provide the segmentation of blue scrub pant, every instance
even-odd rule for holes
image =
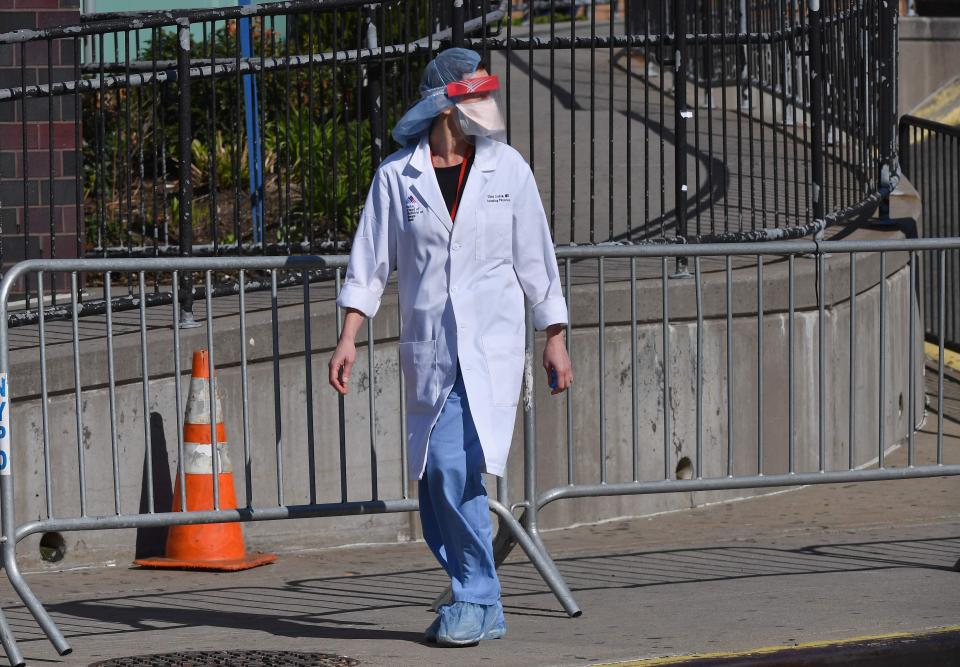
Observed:
[[[464,383],[458,366],[456,380],[429,438],[425,471],[419,483],[419,503],[423,535],[430,549],[451,578],[453,601],[489,605],[500,601],[500,587],[495,568],[492,545],[492,529],[486,492],[482,476],[485,464],[479,438],[471,415]]]

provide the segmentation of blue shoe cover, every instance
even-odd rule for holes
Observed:
[[[484,637],[486,608],[484,605],[460,601],[441,607],[438,613],[440,620],[437,636],[437,645],[453,647],[474,645]]]
[[[506,630],[502,604],[499,600],[496,604],[485,607],[484,632],[482,639],[487,640],[492,640],[499,639],[505,636]]]
[[[441,620],[441,615],[438,613],[433,621],[425,632],[425,640],[432,643],[436,643]]]

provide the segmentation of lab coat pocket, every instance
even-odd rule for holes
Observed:
[[[478,246],[480,259],[512,259],[512,244],[513,230],[512,215],[509,211],[499,212],[490,212],[481,210],[478,214]]]
[[[493,391],[493,404],[498,407],[515,407],[518,402],[522,379],[524,359],[524,336],[520,335],[486,335],[481,337],[481,341]]]
[[[436,340],[417,342],[401,342],[399,346],[401,367],[404,376],[407,404],[409,410],[415,412],[429,412],[434,408],[439,392],[437,365]]]

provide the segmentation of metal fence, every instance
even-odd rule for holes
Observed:
[[[14,266],[0,285],[0,388],[6,401],[0,482],[4,571],[59,652],[69,647],[19,571],[16,545],[38,533],[403,512],[417,509],[405,471],[403,388],[395,343],[403,333],[392,290],[360,342],[353,393],[346,398],[321,390],[327,357],[339,334],[340,318],[331,299],[341,280],[346,257],[298,257],[35,260]],[[534,367],[536,337],[527,317],[527,367],[521,397],[523,443],[490,505],[501,521],[495,546],[499,562],[516,542],[523,547],[568,614],[579,614],[577,603],[540,542],[541,510],[558,499],[704,491],[960,475],[958,452],[950,445],[951,423],[941,418],[954,403],[960,375],[946,366],[942,344],[936,361],[923,361],[919,265],[943,266],[960,256],[960,238],[895,241],[784,241],[763,243],[560,247],[557,253],[572,317],[567,336],[577,381],[565,398],[549,399]],[[207,347],[228,407],[223,416],[232,440],[240,508],[174,512],[169,504],[171,489],[155,485],[183,455],[181,380],[190,351]],[[135,313],[111,307],[80,321],[79,286],[97,276],[105,305],[115,289],[134,289]],[[207,290],[195,305],[204,329],[180,329],[178,286],[184,272],[198,272]],[[28,274],[38,289],[32,324],[10,328],[11,289]],[[931,451],[920,451],[915,440],[927,408],[938,415]],[[69,287],[61,312],[42,306],[55,280]],[[0,615],[0,638],[13,664],[23,664],[11,631]],[[169,285],[171,299],[156,307],[146,298],[151,284]],[[685,256],[692,272],[688,278],[673,278],[670,263]],[[933,307],[951,310],[941,273]],[[312,272],[331,272],[333,279],[319,286],[311,283]],[[214,297],[216,281],[233,287],[232,297]],[[300,284],[283,288],[288,275]]]
[[[439,48],[461,42],[480,50],[504,80],[510,140],[535,168],[556,242],[737,240],[802,236],[873,212],[895,177],[896,9],[880,0],[744,0],[740,3],[637,1],[601,5],[563,2],[391,0],[382,2],[294,0],[240,8],[88,16],[82,25],[0,35],[0,61],[10,60],[0,94],[0,116],[7,122],[9,160],[0,164],[5,220],[0,255],[5,261],[32,257],[284,254],[338,251],[349,239],[374,167],[395,148],[387,130],[416,95],[420,68]]]
[[[960,128],[908,115],[901,118],[899,126],[899,149],[901,169],[919,193],[922,209],[920,222],[922,235],[929,237],[950,237],[960,235]],[[960,283],[960,271],[954,261],[941,264],[930,262],[924,266],[923,279],[925,289],[924,316],[925,336],[933,342],[942,341],[953,350],[960,350],[960,316],[955,309],[949,309],[949,317],[944,321],[945,314],[936,306],[935,298],[940,290],[947,290],[949,303],[956,303],[960,296],[957,290]]]

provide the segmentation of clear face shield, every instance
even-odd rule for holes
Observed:
[[[446,85],[446,94],[454,103],[462,132],[468,137],[475,136],[489,137],[504,142],[506,138],[506,128],[500,92],[499,78],[495,75],[472,76]]]

